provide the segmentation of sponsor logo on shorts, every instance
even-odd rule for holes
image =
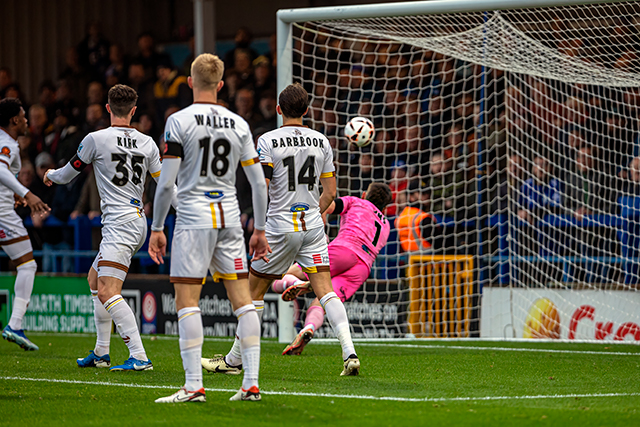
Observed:
[[[310,207],[308,204],[302,203],[299,203],[292,205],[290,209],[291,212],[302,212],[306,211],[310,209]]]
[[[242,259],[241,258],[237,258],[235,259],[234,260],[234,264],[235,270],[243,270],[244,268],[244,264]]]
[[[5,146],[6,147],[2,147],[1,151],[0,149],[0,154],[4,155],[5,156],[10,157],[11,152],[10,148]]]
[[[132,205],[137,207],[141,207],[142,205],[141,201],[140,200],[135,198],[131,198],[130,203]]]
[[[312,257],[314,264],[322,264],[323,262],[322,256],[319,254],[313,254]]]
[[[216,190],[212,190],[214,191],[209,191],[204,193],[204,194],[207,198],[214,199],[220,199],[224,197],[224,193],[222,191]]]

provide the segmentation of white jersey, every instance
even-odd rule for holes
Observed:
[[[9,169],[12,174],[17,175],[21,168],[20,150],[18,142],[11,137],[11,136],[2,130],[0,130],[0,162],[4,163]],[[4,185],[0,185],[0,212],[14,211],[14,192]],[[0,165],[0,167],[5,167],[4,165]]]
[[[335,175],[332,149],[326,136],[305,126],[285,126],[263,134],[258,140],[258,149],[261,164],[272,166],[273,172],[269,187],[270,200],[266,224],[266,230],[273,232],[303,231],[324,226],[319,207],[319,178],[331,177]]]
[[[166,155],[182,157],[177,182],[178,190],[177,194],[178,202],[176,228],[191,229],[240,227],[240,213],[235,186],[238,163],[247,166],[258,163],[258,155],[255,149],[251,132],[246,121],[224,107],[210,103],[195,103],[169,116],[165,127]]]
[[[93,163],[95,177],[101,201],[102,219],[103,225],[118,224],[124,223],[143,216],[142,206],[142,199],[147,171],[156,179],[161,173],[161,163],[159,151],[153,139],[131,127],[125,126],[113,126],[109,128],[90,133],[86,136],[78,148],[77,154],[79,159],[86,164]]]

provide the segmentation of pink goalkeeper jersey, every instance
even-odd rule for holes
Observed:
[[[382,248],[386,245],[390,230],[390,226],[385,216],[370,202],[366,200],[354,197],[346,196],[348,197],[341,197],[344,207],[341,213],[340,229],[338,235],[330,244],[344,247],[354,252],[357,256],[371,267],[376,257]]]

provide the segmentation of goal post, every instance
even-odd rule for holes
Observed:
[[[405,252],[394,223],[390,239],[374,265],[370,280],[345,304],[355,338],[538,338],[601,341],[640,341],[640,185],[640,1],[531,0],[438,0],[283,10],[277,12],[277,93],[296,80],[305,86],[312,98],[305,124],[326,134],[334,149],[339,196],[359,196],[372,180],[390,184],[395,200],[386,213],[392,222],[412,200],[437,217],[439,226],[431,250],[421,253]],[[364,116],[374,121],[377,136],[371,146],[361,149],[345,140],[342,127],[353,116]],[[299,328],[308,300],[299,300],[294,317]],[[330,238],[338,234],[337,222],[328,226]],[[317,337],[332,336],[327,322]],[[281,341],[289,341],[294,330],[288,329]]]

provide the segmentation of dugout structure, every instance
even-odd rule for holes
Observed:
[[[443,246],[428,253],[403,254],[395,229],[375,266],[370,281],[346,305],[355,336],[375,338],[402,337],[411,334],[432,337],[538,338],[572,340],[640,341],[640,295],[637,291],[640,261],[640,128],[638,110],[640,103],[640,2],[632,1],[435,0],[429,1],[278,11],[278,91],[299,80],[313,97],[306,124],[326,134],[334,147],[339,196],[360,194],[372,180],[390,183],[396,200],[386,213],[393,221],[409,200],[408,181],[420,179],[429,193],[428,207],[444,228]],[[361,150],[345,140],[342,126],[355,115],[372,119],[378,132],[372,146]],[[464,275],[471,282],[459,293],[457,275],[439,267],[443,257],[470,257],[471,270]],[[463,327],[451,327],[449,307],[468,307]],[[443,275],[437,293],[428,291],[439,275]],[[407,268],[418,254],[422,267]],[[337,223],[328,232],[335,236]]]

